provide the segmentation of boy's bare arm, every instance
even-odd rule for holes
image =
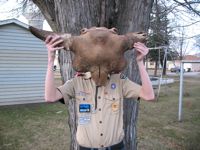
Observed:
[[[48,50],[48,63],[46,76],[45,81],[45,101],[49,102],[53,102],[57,101],[62,98],[64,97],[62,95],[56,87],[55,84],[53,68],[54,64],[55,54],[56,50],[59,50],[63,48],[64,47],[59,47],[57,46],[63,42],[63,40],[58,36],[48,36],[46,40],[45,39],[46,46]]]
[[[138,42],[134,44],[134,47],[137,52],[137,63],[138,65],[141,78],[142,86],[141,91],[139,95],[142,99],[147,100],[154,100],[155,97],[153,89],[151,82],[149,78],[149,76],[145,68],[143,61],[144,57],[148,54],[149,50],[148,49],[143,43]]]

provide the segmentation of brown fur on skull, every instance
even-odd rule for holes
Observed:
[[[92,78],[98,86],[105,85],[107,81],[108,74],[120,72],[124,69],[126,65],[126,61],[124,57],[124,52],[128,50],[133,48],[133,44],[136,42],[145,42],[147,37],[146,33],[142,32],[138,32],[128,33],[124,35],[117,35],[117,29],[115,28],[108,29],[104,27],[93,27],[89,29],[85,28],[81,30],[81,34],[78,36],[71,36],[71,34],[63,33],[56,33],[37,29],[33,27],[29,27],[30,31],[37,37],[43,40],[45,40],[48,35],[52,35],[59,34],[64,41],[63,44],[65,50],[71,50],[74,54],[74,58],[72,62],[73,67],[76,71],[81,72],[91,72]]]

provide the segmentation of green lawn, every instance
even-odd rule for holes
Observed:
[[[68,146],[70,141],[69,134],[69,130],[67,124],[67,114],[65,106],[58,103],[54,104],[48,104],[36,104],[26,105],[8,106],[0,107],[0,150],[58,150],[68,150]]]
[[[182,122],[178,122],[178,105],[179,83],[178,81],[173,84],[167,86],[163,86],[161,92],[158,102],[153,103],[149,103],[141,101],[139,114],[138,125],[138,149],[141,150],[200,150],[200,77],[196,78],[185,78],[184,87],[183,112],[183,118]]]
[[[185,87],[183,107],[183,122],[177,122],[178,102],[178,93],[179,85],[177,81],[173,84],[161,87],[161,93],[158,102],[147,102],[141,101],[138,120],[138,150],[200,150],[200,77],[198,78],[185,78]],[[0,150],[68,150],[70,140],[69,135],[69,129],[67,125],[67,112],[65,106],[59,103],[51,104],[44,103],[42,104],[35,104],[11,106],[0,107]]]

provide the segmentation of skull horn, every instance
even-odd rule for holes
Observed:
[[[131,32],[133,33],[128,33],[124,36],[128,39],[127,43],[128,41],[128,49],[132,49],[134,44],[134,43],[138,42],[145,43],[147,40],[147,34],[144,32]]]
[[[40,29],[38,29],[32,26],[29,26],[29,28],[30,32],[38,38],[44,41],[46,41],[44,40],[48,37],[47,36],[51,35],[55,36],[53,35],[57,35],[62,36],[60,37],[64,40],[63,45],[67,51],[68,50],[70,49],[71,51],[70,47],[72,46],[73,38],[71,35],[72,34],[62,33],[57,33],[53,32]]]

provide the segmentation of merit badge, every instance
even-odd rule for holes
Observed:
[[[80,116],[79,119],[79,123],[80,125],[84,125],[89,124],[91,119],[91,115],[82,115],[84,116]]]
[[[114,83],[111,84],[111,89],[115,89],[116,88],[116,84]]]
[[[112,104],[112,111],[114,112],[118,110],[119,110],[119,102],[115,102],[113,103]]]
[[[79,112],[82,113],[89,113],[91,110],[91,105],[89,104],[79,104]]]

